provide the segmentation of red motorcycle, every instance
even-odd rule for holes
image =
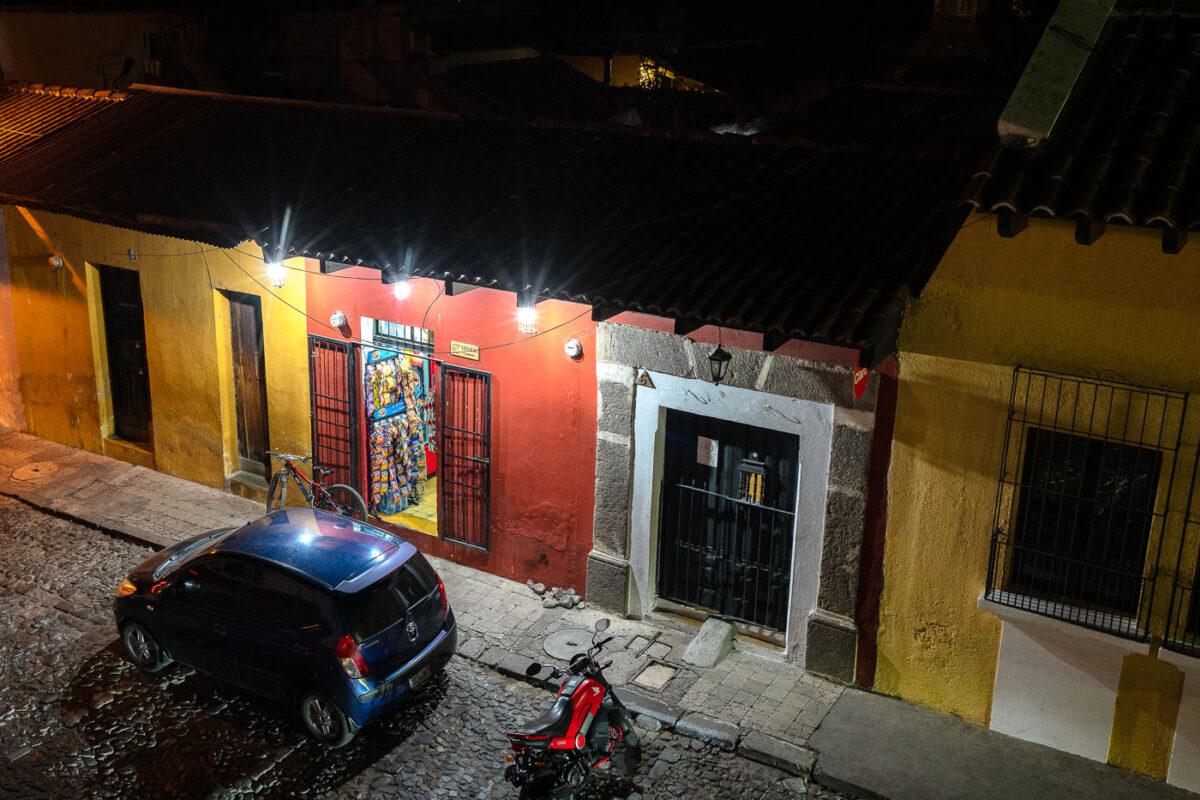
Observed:
[[[519,800],[569,800],[584,786],[596,768],[610,760],[615,770],[628,774],[635,771],[640,755],[637,736],[631,724],[631,716],[602,673],[613,662],[599,663],[598,657],[603,648],[613,637],[596,640],[609,626],[609,620],[601,619],[596,624],[591,646],[585,652],[573,656],[554,704],[546,714],[507,734],[514,753],[505,759],[513,761],[505,770],[505,778],[519,789]],[[543,671],[543,665],[533,663],[525,672],[532,679]],[[554,680],[565,673],[554,667],[547,680]]]

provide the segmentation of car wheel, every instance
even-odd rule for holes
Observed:
[[[170,657],[165,654],[147,628],[139,622],[131,621],[122,628],[122,639],[126,652],[134,664],[143,670],[149,672],[157,672],[172,662]]]
[[[306,728],[313,737],[323,744],[333,748],[341,747],[347,744],[354,735],[346,716],[333,700],[323,694],[312,691],[302,699],[300,706],[301,716]]]

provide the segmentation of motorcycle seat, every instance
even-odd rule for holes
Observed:
[[[553,706],[542,716],[527,723],[516,732],[520,734],[555,737],[560,736],[566,732],[570,720],[571,700],[568,695],[560,695]]]

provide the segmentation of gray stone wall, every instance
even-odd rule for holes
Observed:
[[[809,627],[806,661],[814,671],[848,682],[853,679],[856,635],[853,621],[865,519],[866,498],[878,381],[874,375],[863,398],[853,397],[851,370],[844,367],[728,347],[732,359],[725,385],[835,406],[818,596],[818,611],[810,618],[791,622]],[[709,381],[708,355],[714,346],[671,334],[612,323],[601,323],[597,329],[598,425],[593,549],[588,560],[588,598],[593,604],[623,613],[630,613],[629,506],[633,480],[632,441],[636,381],[643,371]]]

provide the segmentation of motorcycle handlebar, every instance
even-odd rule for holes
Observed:
[[[596,644],[595,647],[596,649],[600,649],[609,642],[613,640],[613,636],[609,636]]]

